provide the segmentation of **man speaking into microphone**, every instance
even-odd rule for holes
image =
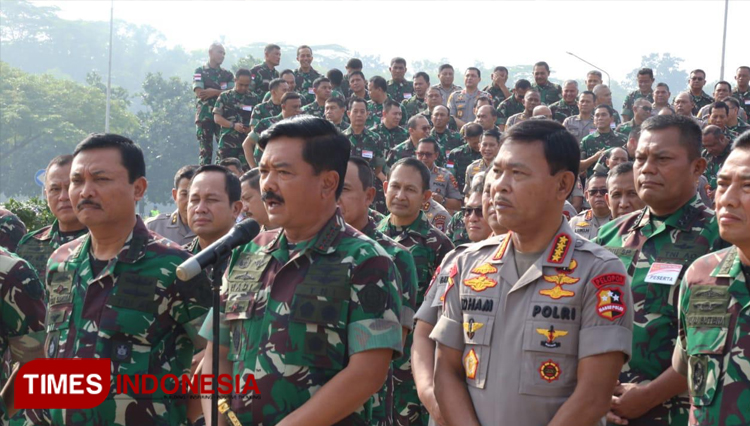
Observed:
[[[240,375],[243,382],[253,374],[259,390],[256,394],[234,395],[228,404],[242,425],[330,425],[335,423],[347,425],[370,424],[368,400],[384,383],[390,360],[401,353],[400,298],[395,267],[388,255],[379,245],[346,224],[337,207],[337,200],[342,191],[351,147],[350,142],[330,123],[320,118],[299,117],[281,121],[262,133],[259,144],[264,150],[260,163],[260,188],[269,219],[281,228],[262,233],[251,242],[234,251],[222,284],[220,374]],[[200,334],[212,342],[210,314]],[[202,373],[211,375],[210,342]],[[210,424],[210,401],[203,399],[206,423]],[[218,424],[226,424],[223,415]]]

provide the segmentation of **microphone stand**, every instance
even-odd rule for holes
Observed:
[[[212,265],[212,269],[210,275],[210,279],[212,287],[212,317],[213,335],[212,358],[212,383],[213,391],[211,395],[211,426],[218,426],[218,386],[219,364],[220,326],[220,291],[222,274],[221,272],[221,266],[228,260],[231,255],[231,250],[218,255],[216,260]]]

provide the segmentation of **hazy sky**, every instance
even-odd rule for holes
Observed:
[[[403,55],[407,60],[448,58],[457,68],[465,68],[478,60],[489,65],[515,65],[545,60],[550,63],[555,78],[582,78],[591,67],[566,54],[568,50],[607,70],[613,79],[620,80],[631,70],[639,65],[642,55],[653,52],[666,53],[685,59],[683,69],[703,68],[707,73],[709,82],[719,78],[725,1],[721,0],[695,1],[480,1],[303,1],[135,1],[115,0],[114,7],[116,19],[153,26],[165,35],[167,45],[181,45],[188,49],[205,48],[214,40],[223,37],[228,44],[239,46],[254,42],[282,42],[292,44],[339,44],[351,50],[380,56],[384,59]],[[750,14],[750,0],[730,0],[729,7],[725,77],[732,82],[735,69],[740,65],[750,65],[750,50],[747,43],[747,18]],[[64,19],[109,20],[110,1],[67,1],[36,1],[32,3],[58,6]]]

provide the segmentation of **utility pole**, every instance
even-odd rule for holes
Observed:
[[[725,12],[724,16],[723,37],[721,63],[720,80],[724,80],[725,60],[726,39],[727,31],[728,8],[729,0],[725,0]]]
[[[568,54],[595,68],[601,71],[608,76],[608,87],[612,88],[611,87],[611,79],[609,73],[599,67],[570,52],[565,52]]]
[[[105,122],[105,133],[109,133],[110,123],[110,114],[111,92],[111,85],[112,63],[113,39],[113,16],[114,0],[111,0],[110,19],[109,53],[108,68],[108,74],[106,95]]]

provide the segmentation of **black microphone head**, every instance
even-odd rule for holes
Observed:
[[[237,224],[233,228],[231,232],[239,237],[237,241],[237,245],[243,245],[248,243],[254,239],[258,235],[260,231],[260,226],[255,220],[248,218]]]

